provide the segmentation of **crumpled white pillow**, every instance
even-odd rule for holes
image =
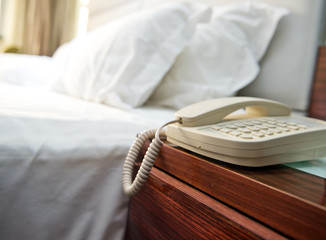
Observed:
[[[157,9],[149,10],[131,15],[103,26],[98,29],[72,41],[59,48],[54,55],[57,64],[62,66],[57,69],[63,72],[60,81],[56,83],[54,89],[60,92],[87,100],[106,104],[122,108],[136,107],[140,106],[146,101],[173,63],[177,55],[181,52],[192,37],[197,21],[206,21],[210,19],[211,10],[207,5],[184,3],[174,3]]]
[[[212,18],[209,23],[198,24],[194,36],[189,44],[178,57],[174,65],[166,75],[151,97],[148,102],[150,104],[179,109],[193,103],[213,98],[224,97],[235,95],[239,90],[254,80],[259,71],[259,61],[265,52],[274,33],[280,18],[288,13],[287,9],[275,7],[262,3],[248,3],[243,3],[214,8]]]

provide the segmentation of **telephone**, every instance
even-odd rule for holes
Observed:
[[[287,106],[278,102],[265,99],[248,97],[229,97],[209,100],[193,104],[175,112],[175,120],[167,123],[157,130],[152,129],[140,134],[130,149],[125,162],[123,173],[123,185],[125,193],[130,196],[136,194],[142,187],[147,179],[156,157],[163,143],[160,139],[160,135],[166,135],[168,142],[205,156],[221,161],[244,166],[257,167],[318,158],[326,156],[326,122],[306,117],[290,116],[292,110]],[[146,153],[138,174],[132,184],[132,170],[139,151],[146,140],[155,136]],[[166,134],[162,129],[167,125]],[[239,109],[245,111],[239,113]]]

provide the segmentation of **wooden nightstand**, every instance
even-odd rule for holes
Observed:
[[[286,238],[305,239],[326,239],[326,194],[325,179],[281,165],[261,168],[248,168],[231,165],[198,156],[183,150],[164,145],[151,172],[149,179],[143,190],[131,199],[127,233],[127,239],[261,239],[282,239]]]

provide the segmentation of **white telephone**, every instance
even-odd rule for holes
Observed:
[[[157,130],[151,130],[139,135],[129,152],[123,169],[123,187],[127,195],[132,196],[140,190],[146,181],[162,144],[159,135],[165,133],[161,130],[167,125],[166,135],[168,142],[175,144],[189,150],[214,159],[238,165],[256,167],[318,158],[326,156],[326,122],[306,117],[290,116],[291,111],[288,106],[274,101],[264,99],[248,97],[232,97],[208,100],[191,105],[180,110],[175,113],[176,120],[167,123]],[[155,138],[148,149],[134,182],[132,184],[132,170],[137,156],[144,142],[149,138],[153,138],[155,133]],[[245,109],[245,114],[235,114],[238,109]]]

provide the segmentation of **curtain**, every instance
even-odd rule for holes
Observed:
[[[18,48],[20,53],[39,55],[44,55],[51,56],[57,48],[57,47],[73,38],[77,33],[79,10],[79,0],[7,0],[6,8],[8,9],[8,13],[5,19],[5,23],[7,26],[4,35],[5,39],[4,40],[7,46]]]
[[[1,51],[5,51],[7,47],[7,49],[16,49],[15,52],[22,48],[23,36],[23,25],[25,18],[25,1],[15,0],[1,0],[1,28],[2,26],[1,32],[2,42]]]
[[[78,0],[26,0],[26,13],[24,27],[24,39],[22,51],[27,54],[44,55],[51,56],[58,46],[72,39],[77,34],[77,23],[79,7]]]
[[[45,55],[49,55],[51,51],[50,48],[51,30],[51,19],[53,12],[51,12],[52,9],[51,4],[52,0],[26,0],[26,13],[24,27],[23,52],[28,54]]]

